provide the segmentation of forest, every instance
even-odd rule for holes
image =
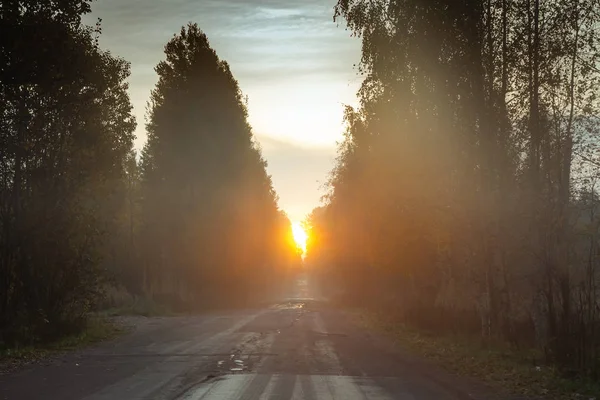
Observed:
[[[600,379],[600,119],[600,0],[338,0],[332,13],[335,21],[346,26],[361,42],[359,107],[345,107],[345,130],[321,205],[306,219],[309,232],[305,265],[314,273],[323,292],[352,306],[374,307],[422,330],[505,342],[519,349],[536,349],[567,374]],[[218,303],[234,305],[278,295],[301,260],[286,214],[281,209],[259,145],[248,121],[248,103],[227,63],[219,57],[198,25],[191,22],[165,41],[163,58],[155,67],[158,80],[148,99],[145,121],[136,121],[127,88],[132,65],[99,46],[102,24],[86,26],[81,17],[90,13],[92,0],[4,0],[0,10],[0,347],[49,341],[84,328],[89,314],[116,304],[114,292],[150,300],[183,311]],[[134,131],[142,123],[149,139],[140,153],[134,151]]]
[[[0,348],[48,341],[84,329],[89,314],[110,305],[115,293],[125,293],[185,311],[216,303],[233,305],[276,294],[289,272],[300,262],[287,216],[278,207],[276,195],[259,146],[248,122],[247,102],[226,61],[220,59],[199,27],[190,23],[165,42],[163,60],[154,67],[159,79],[148,100],[146,126],[148,140],[140,155],[133,148],[134,128],[143,121],[135,121],[128,92],[129,63],[100,48],[101,20],[94,26],[83,25],[81,17],[91,11],[91,0],[57,1],[2,1],[0,8],[0,209]]]
[[[319,276],[322,286],[351,304],[377,307],[420,329],[436,333],[479,337],[485,340],[507,342],[520,349],[536,348],[567,374],[598,379],[600,372],[600,215],[598,183],[600,176],[600,159],[598,154],[600,69],[599,55],[600,2],[593,0],[338,0],[334,17],[362,40],[360,106],[346,108],[346,134],[338,146],[338,158],[329,178],[322,206],[315,209],[309,217],[308,261]]]

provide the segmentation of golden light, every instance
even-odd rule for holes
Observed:
[[[294,240],[295,241],[298,248],[302,249],[303,253],[307,252],[306,251],[306,243],[308,238],[307,234],[299,221],[295,221],[293,222],[292,223],[292,232]]]

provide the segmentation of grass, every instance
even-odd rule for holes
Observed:
[[[181,304],[177,307],[173,307],[153,301],[154,300],[142,297],[137,297],[129,301],[109,307],[99,312],[100,315],[112,317],[119,316],[165,317],[186,316],[218,311],[226,311],[235,310],[244,307],[252,306],[254,304],[249,302],[216,300],[195,303]]]
[[[356,314],[362,325],[379,330],[390,336],[402,346],[458,375],[476,378],[497,389],[519,395],[557,400],[578,399],[600,399],[600,382],[593,382],[567,379],[561,376],[553,366],[543,365],[536,361],[541,359],[534,350],[518,351],[501,343],[483,343],[480,339],[457,336],[440,336],[425,333],[372,312],[361,310]]]
[[[96,316],[89,319],[84,330],[78,334],[67,336],[53,342],[42,344],[4,348],[0,348],[0,371],[10,370],[21,365],[42,360],[50,356],[67,351],[75,350],[89,346],[98,342],[114,338],[125,332],[126,328],[122,327],[103,317]]]
[[[266,297],[257,296],[249,299],[235,292],[231,293],[226,291],[204,292],[202,297],[190,298],[189,294],[173,292],[168,292],[157,296],[133,295],[124,288],[119,286],[105,286],[105,299],[98,314],[111,317],[124,316],[163,317],[198,315],[209,312],[237,310],[241,308],[258,307],[264,305]]]
[[[165,296],[159,296],[158,301],[148,296],[133,295],[129,293],[122,287],[106,287],[106,299],[99,313],[100,315],[113,317],[122,316],[166,317],[179,316],[185,316],[220,310],[227,310],[234,309],[244,306],[249,306],[248,302],[237,300],[230,295],[223,298],[208,295],[201,299],[183,301],[176,293]]]
[[[170,308],[143,297],[136,297],[130,301],[122,303],[122,304],[108,308],[99,312],[100,315],[113,317],[118,316],[143,316],[147,317],[164,316],[173,316],[175,314]]]
[[[143,316],[147,317],[164,316],[169,316],[174,314],[170,308],[155,301],[149,297],[134,295],[129,292],[122,286],[116,286],[108,285],[104,288],[105,294],[104,302],[100,305],[101,309],[97,313],[102,316],[114,317],[119,316]]]

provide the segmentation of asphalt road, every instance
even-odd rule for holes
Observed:
[[[314,400],[329,399],[352,400],[359,399],[442,400],[495,399],[483,386],[454,377],[396,348],[386,339],[357,327],[344,312],[329,306],[327,302],[312,298],[306,280],[299,280],[293,296],[264,308],[190,317],[158,318],[135,318],[136,330],[123,337],[87,350],[51,359],[41,365],[32,365],[20,371],[0,376],[0,399],[13,400],[121,400],[155,399],[160,400],[221,400],[228,399],[261,400]]]

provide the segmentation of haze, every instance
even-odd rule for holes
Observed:
[[[315,400],[600,399],[600,0],[205,0],[6,0],[0,4],[0,399],[38,400],[224,400]]]

